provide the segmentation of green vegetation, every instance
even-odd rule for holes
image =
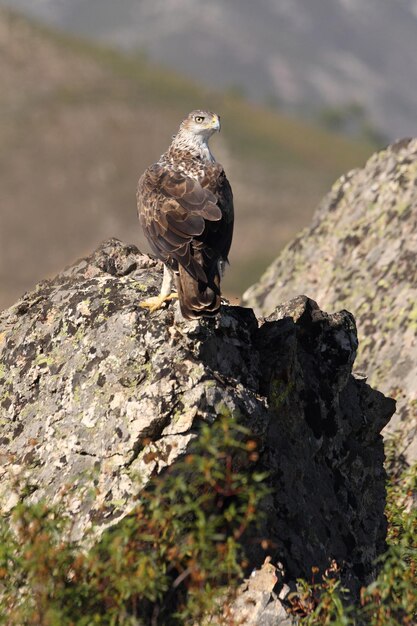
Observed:
[[[201,623],[203,613],[217,614],[221,624],[225,602],[230,600],[231,589],[242,577],[246,565],[241,539],[249,532],[254,532],[260,502],[266,493],[262,474],[247,471],[248,466],[257,460],[256,445],[246,430],[227,417],[209,426],[203,424],[199,437],[190,453],[170,471],[155,479],[140,496],[140,502],[133,512],[121,522],[105,532],[99,543],[86,552],[69,540],[71,522],[62,511],[43,504],[31,505],[20,504],[13,510],[12,523],[3,519],[0,526],[0,623],[9,626],[93,626],[126,626],[139,623],[168,625]]]
[[[131,514],[104,533],[99,542],[87,551],[69,539],[73,522],[58,508],[52,508],[43,503],[32,505],[20,504],[15,507],[11,520],[2,520],[0,526],[0,624],[7,626],[104,626],[205,624],[204,616],[210,615],[225,626],[233,624],[226,610],[247,566],[243,545],[246,537],[255,537],[261,501],[267,493],[263,475],[250,467],[258,458],[255,442],[247,431],[228,416],[211,425],[204,425],[190,453],[162,476],[155,478],[140,497],[140,502]],[[411,507],[417,490],[417,466],[399,471],[391,455],[389,461],[391,478],[388,487],[387,515],[389,526],[387,550],[377,565],[378,573],[376,580],[361,590],[359,603],[350,605],[348,595],[341,583],[339,566],[334,562],[317,582],[318,569],[313,568],[312,581],[298,580],[298,590],[287,598],[288,610],[306,626],[412,626],[417,618],[417,511]]]
[[[291,612],[300,617],[301,624],[308,626],[406,626],[412,626],[417,623],[417,510],[415,503],[417,492],[417,463],[411,467],[399,470],[394,454],[394,447],[389,445],[390,451],[387,462],[390,472],[390,479],[388,484],[386,513],[388,522],[388,548],[377,564],[378,574],[376,580],[361,590],[359,605],[348,605],[346,591],[342,588],[339,576],[339,569],[336,563],[332,564],[319,582],[315,582],[314,577],[318,571],[313,572],[312,584],[302,580],[298,581],[298,591],[290,596]]]

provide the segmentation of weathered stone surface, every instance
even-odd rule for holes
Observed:
[[[273,559],[282,561],[289,577],[310,576],[312,565],[325,569],[332,557],[343,565],[344,581],[353,588],[372,577],[374,558],[383,550],[385,538],[383,444],[379,433],[394,410],[393,402],[351,375],[357,344],[355,320],[346,310],[331,316],[321,311],[314,302],[302,296],[282,306],[259,327],[252,310],[225,305],[217,319],[199,322],[184,322],[174,304],[151,315],[137,306],[139,300],[158,292],[162,271],[161,265],[138,252],[136,248],[112,240],[50,281],[45,281],[0,317],[1,507],[6,513],[18,498],[47,498],[50,503],[65,498],[75,520],[74,535],[79,538],[90,524],[103,528],[123,517],[134,505],[139,483],[175,461],[198,431],[199,420],[211,421],[225,412],[248,424],[260,439],[260,466],[270,471],[271,495],[265,506],[266,515],[263,533],[271,542]],[[253,565],[262,564],[266,553],[259,548],[250,553]],[[20,494],[18,483],[27,484]]]
[[[248,290],[244,296],[244,304],[253,307],[258,314],[269,315],[279,303],[302,293],[311,293],[322,307],[329,311],[347,307],[353,313],[358,324],[360,345],[357,367],[368,375],[371,384],[397,399],[397,413],[390,425],[390,432],[400,431],[404,443],[398,451],[410,461],[417,460],[417,265],[416,260],[417,238],[417,139],[401,141],[372,156],[364,169],[352,171],[338,180],[319,208],[310,227],[304,231],[285,249],[268,269],[259,282]]]
[[[296,620],[289,616],[279,598],[274,591],[278,584],[284,592],[284,596],[288,592],[288,588],[280,582],[280,574],[274,566],[267,560],[259,570],[254,570],[249,578],[243,583],[238,591],[236,599],[230,607],[230,616],[236,624],[241,624],[247,626],[290,626],[296,623]]]
[[[235,414],[251,411],[259,418],[264,404],[256,396],[257,362],[251,353],[250,332],[257,324],[252,312],[235,309],[220,319],[215,333],[208,330],[195,324],[174,323],[174,307],[149,318],[137,304],[149,292],[156,293],[159,287],[161,266],[132,248],[111,240],[92,256],[59,275],[55,280],[43,283],[1,316],[1,381],[0,402],[2,422],[1,451],[8,463],[3,461],[1,491],[6,508],[16,501],[15,493],[10,496],[10,479],[14,474],[28,482],[36,498],[60,498],[67,489],[77,495],[68,498],[69,507],[76,517],[75,535],[79,535],[98,510],[103,524],[125,513],[128,503],[133,506],[132,493],[139,474],[144,481],[183,453],[192,435],[193,422],[198,418],[213,419],[226,408]],[[223,373],[234,378],[231,383],[218,379]],[[156,459],[149,461],[151,451],[157,451]],[[217,371],[217,380],[210,372],[211,366]]]
[[[394,410],[395,403],[369,387],[364,381],[353,377],[350,372],[356,355],[357,341],[355,323],[351,314],[345,311],[331,315],[322,312],[315,302],[301,296],[281,306],[262,324],[255,340],[261,357],[261,393],[267,394],[270,418],[265,445],[266,466],[271,473],[271,483],[275,487],[272,500],[274,513],[269,520],[269,529],[279,546],[279,554],[291,576],[297,577],[301,567],[303,576],[309,578],[313,565],[325,570],[329,553],[340,563],[344,563],[345,583],[354,588],[357,581],[372,578],[374,554],[383,550],[385,534],[383,448],[380,432]]]

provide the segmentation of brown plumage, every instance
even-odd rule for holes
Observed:
[[[153,252],[165,265],[164,279],[160,296],[141,303],[141,305],[155,311],[166,300],[171,298],[171,276],[175,275],[181,311],[185,318],[190,319],[214,315],[219,311],[221,300],[220,283],[223,269],[227,259],[232,239],[234,214],[232,191],[222,166],[214,160],[208,146],[208,139],[220,126],[219,117],[213,113],[199,110],[191,112],[182,123],[168,150],[160,158],[158,162],[148,168],[139,180],[137,191],[138,212],[141,225]]]

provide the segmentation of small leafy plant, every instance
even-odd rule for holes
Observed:
[[[192,449],[174,468],[155,478],[140,496],[140,502],[132,513],[104,533],[99,543],[86,552],[75,542],[64,541],[71,523],[62,510],[52,508],[43,503],[32,505],[19,504],[13,511],[12,519],[0,523],[0,623],[9,626],[104,626],[200,624],[206,614],[216,615],[219,625],[232,589],[242,577],[246,564],[243,545],[246,536],[253,535],[261,501],[267,492],[263,481],[265,476],[252,467],[257,458],[256,444],[248,431],[228,416],[210,425],[203,425]]]
[[[391,473],[387,491],[387,500],[386,513],[388,521],[388,548],[377,564],[379,573],[375,581],[361,590],[360,601],[356,604],[349,604],[346,590],[342,588],[337,564],[333,563],[318,582],[313,579],[319,570],[314,569],[311,583],[305,580],[299,580],[297,591],[289,596],[289,611],[300,618],[300,623],[309,626],[331,625],[336,626],[414,626],[417,622],[417,464],[401,470],[391,453],[386,461]]]

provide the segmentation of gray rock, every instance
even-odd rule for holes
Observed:
[[[282,587],[279,580],[280,574],[274,566],[267,559],[259,570],[254,570],[249,578],[243,583],[238,591],[236,599],[229,608],[231,617],[236,624],[241,624],[247,626],[290,626],[296,623],[295,619],[291,618],[287,613],[282,603],[274,591],[277,583]],[[285,591],[289,589],[284,585]]]
[[[279,303],[300,293],[312,293],[322,307],[331,310],[346,308],[353,312],[359,327],[359,350],[357,366],[368,375],[370,383],[397,399],[398,412],[390,424],[389,433],[401,435],[402,443],[397,452],[410,462],[417,460],[417,267],[416,259],[417,241],[417,139],[401,141],[372,156],[364,169],[352,171],[338,180],[319,208],[310,227],[305,230],[284,250],[267,270],[259,282],[246,292],[243,299],[245,305],[253,307],[258,314],[266,315],[272,312]]]
[[[79,539],[92,524],[98,533],[131,511],[141,485],[185,452],[202,419],[211,422],[226,412],[248,425],[260,440],[260,468],[269,471],[271,494],[265,505],[264,536],[270,541],[272,557],[283,561],[288,577],[310,576],[312,565],[325,569],[333,558],[342,566],[344,580],[353,590],[373,577],[373,560],[384,548],[386,525],[383,512],[385,499],[382,438],[379,433],[393,413],[394,403],[351,374],[357,347],[355,321],[347,311],[328,316],[312,301],[302,296],[277,308],[271,317],[259,326],[252,310],[225,305],[217,319],[186,323],[173,304],[151,315],[137,305],[140,300],[159,291],[162,265],[116,240],[112,240],[50,281],[44,281],[0,317],[0,433],[1,474],[0,503],[3,512],[8,512],[18,499],[64,501],[74,518],[73,536]],[[261,547],[248,550],[252,566],[259,566],[267,555]]]

